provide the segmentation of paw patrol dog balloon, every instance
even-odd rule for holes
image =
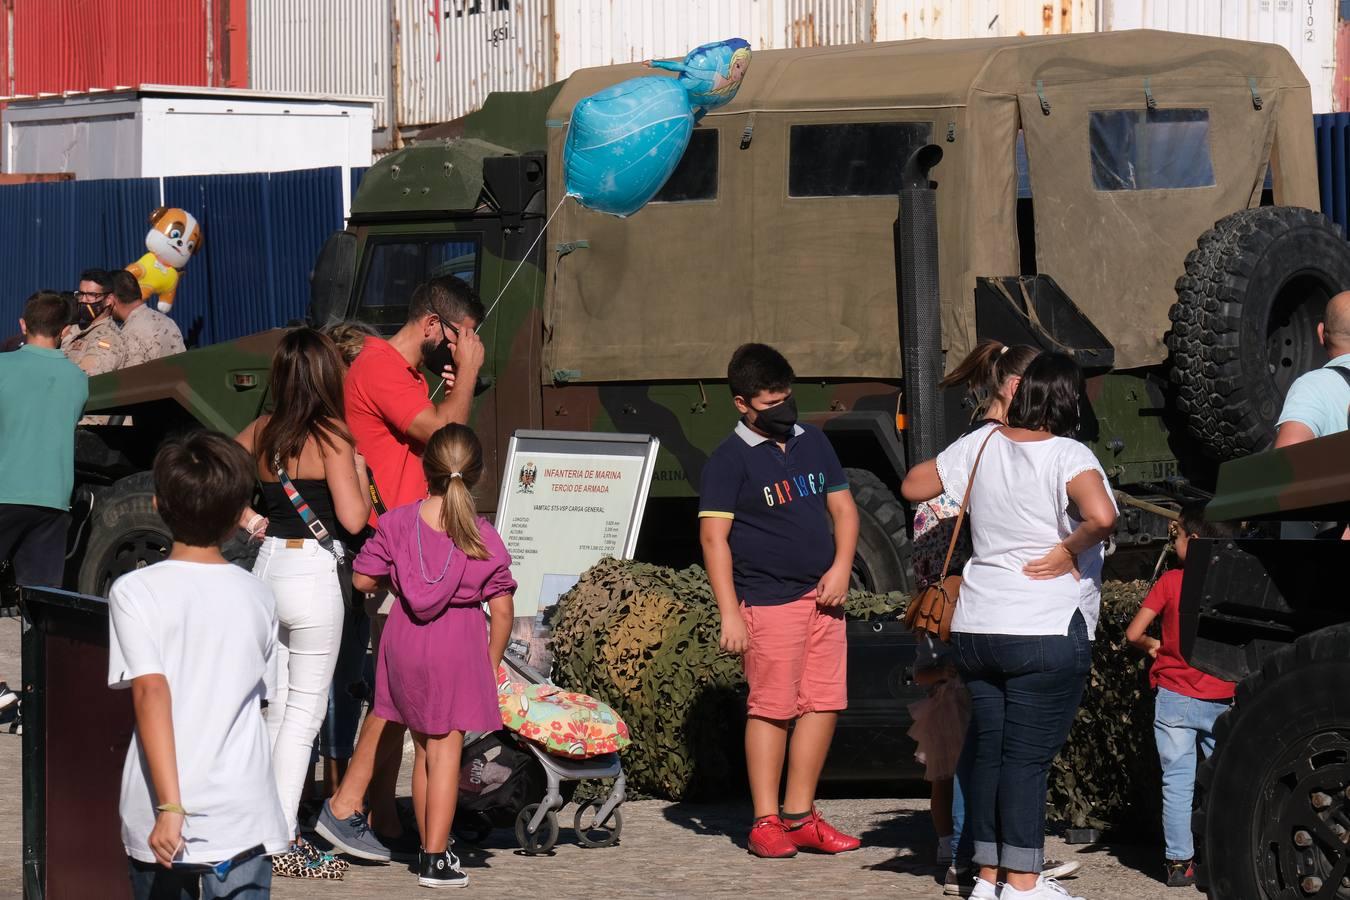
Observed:
[[[196,249],[200,247],[204,238],[202,230],[194,216],[182,209],[160,207],[152,213],[149,220],[152,227],[146,237],[147,253],[135,262],[125,267],[140,283],[142,299],[148,300],[152,295],[158,295],[158,310],[168,313],[175,299],[180,270],[186,266]]]

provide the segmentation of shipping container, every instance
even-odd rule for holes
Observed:
[[[395,72],[397,120],[401,126],[419,126],[452,120],[477,109],[491,91],[535,90],[554,80],[548,52],[551,34],[550,3],[538,0],[395,0],[393,68]]]
[[[963,0],[956,2],[937,0],[876,0],[871,5],[873,24],[871,33],[874,40],[883,41],[923,38],[966,38],[1081,33],[1095,31],[1098,0]]]
[[[56,93],[147,84],[246,87],[248,83],[246,43],[246,0],[5,0],[9,13],[9,59],[10,83],[6,94]]]
[[[251,0],[248,11],[249,32],[248,63],[252,88],[273,93],[313,93],[370,97],[377,100],[374,109],[374,128],[381,131],[388,126],[388,103],[391,72],[390,49],[391,44],[389,0]]]
[[[1101,31],[1146,28],[1280,44],[1290,52],[1311,85],[1314,113],[1336,112],[1334,99],[1338,85],[1336,49],[1339,4],[1334,0],[1135,0],[1103,0]]]

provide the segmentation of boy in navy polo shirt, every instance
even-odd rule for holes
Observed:
[[[721,648],[743,656],[749,691],[745,747],[755,817],[748,840],[749,852],[765,858],[790,857],[801,848],[834,854],[858,848],[861,842],[830,827],[814,807],[815,788],[834,733],[838,711],[847,707],[844,610],[858,533],[858,514],[836,453],[819,429],[799,424],[791,388],[794,372],[785,358],[770,346],[751,343],[736,349],[728,368],[729,385],[742,421],[709,459],[701,474],[700,535],[706,567],[721,616]],[[785,753],[788,759],[788,778],[783,807],[779,807],[779,784]],[[789,752],[787,729],[796,722]]]

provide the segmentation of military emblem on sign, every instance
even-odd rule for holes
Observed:
[[[526,494],[533,493],[533,488],[536,478],[536,465],[532,462],[527,462],[520,470],[517,489],[517,493]]]

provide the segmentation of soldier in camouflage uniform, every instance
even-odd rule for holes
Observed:
[[[67,337],[61,346],[68,358],[90,376],[117,370],[123,366],[125,355],[124,338],[114,317],[110,299],[112,292],[111,275],[104,269],[89,269],[81,274],[76,298],[79,304],[79,318],[82,324],[81,330]]]
[[[113,286],[113,314],[121,323],[125,357],[122,365],[128,368],[162,357],[184,352],[185,346],[180,330],[174,321],[146,304],[134,276],[123,270],[111,274]]]

